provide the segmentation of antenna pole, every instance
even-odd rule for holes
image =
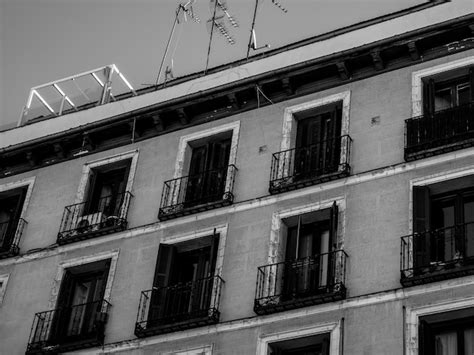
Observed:
[[[160,80],[164,63],[165,60],[170,46],[171,40],[173,36],[175,29],[176,25],[178,22],[179,15],[181,10],[182,10],[182,5],[180,4],[177,9],[175,18],[171,31],[167,44],[164,55],[161,62],[157,79],[156,80],[155,85],[158,85],[159,80]]]
[[[207,56],[206,65],[205,69],[204,74],[206,74],[208,69],[210,54],[211,46],[213,35],[215,21],[216,15],[217,5],[219,0],[215,0],[215,4],[213,14],[211,27],[210,38],[209,43]]]
[[[255,0],[255,5],[253,17],[252,24],[250,32],[250,36],[247,51],[246,60],[248,60],[252,43],[253,32],[254,30],[256,20],[257,10],[259,0]]]

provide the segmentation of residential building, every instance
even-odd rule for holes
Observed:
[[[300,42],[241,61],[159,85],[113,97],[105,86],[100,104],[64,108],[67,97],[62,97],[61,112],[25,120],[16,128],[0,133],[0,353],[9,354],[73,353],[78,354],[313,354],[468,355],[474,351],[474,2],[437,0],[425,2],[412,8]]]

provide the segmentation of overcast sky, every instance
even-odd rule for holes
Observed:
[[[0,0],[0,126],[16,122],[25,103],[31,87],[113,63],[117,65],[134,87],[138,89],[155,82],[179,1],[175,0]],[[256,30],[259,45],[268,44],[273,48],[375,17],[425,2],[420,0],[278,0],[289,11],[285,13],[272,4],[271,0],[260,0]],[[174,75],[178,76],[203,70],[205,66],[209,34],[206,22],[211,16],[209,0],[197,0],[193,10],[202,23],[182,22],[177,27],[171,50],[174,60]],[[228,9],[240,26],[229,30],[237,42],[230,46],[222,36],[215,35],[210,60],[210,67],[245,57],[255,0],[227,0]]]

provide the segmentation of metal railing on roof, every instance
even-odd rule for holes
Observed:
[[[31,88],[26,105],[23,109],[17,125],[20,126],[28,121],[45,117],[55,117],[59,116],[93,106],[102,105],[115,100],[116,95],[129,94],[135,96],[138,94],[120,71],[115,64],[112,64],[92,70],[54,81]]]

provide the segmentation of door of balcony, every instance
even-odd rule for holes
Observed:
[[[305,179],[331,172],[336,171],[339,164],[341,143],[340,139],[341,131],[341,119],[342,111],[338,104],[326,111],[298,120],[297,124],[297,128],[294,165],[296,179]]]
[[[231,140],[228,138],[218,141],[211,141],[192,149],[188,178],[186,187],[185,202],[185,207],[193,206],[218,200],[222,198],[225,190],[228,163],[230,152]]]
[[[0,195],[0,252],[5,251],[9,249],[13,241],[21,214],[27,190],[26,187],[5,192]]]
[[[53,324],[51,330],[50,341],[53,343],[67,343],[86,339],[93,336],[96,336],[98,331],[97,316],[101,311],[110,262],[107,260],[80,266],[66,270],[62,281],[57,304],[57,310],[53,320]]]
[[[176,245],[160,244],[154,283],[154,291],[151,296],[148,320],[148,327],[163,324],[175,323],[198,317],[206,317],[211,302],[214,283],[214,275],[219,237],[215,235],[204,238],[199,245],[192,243]]]

